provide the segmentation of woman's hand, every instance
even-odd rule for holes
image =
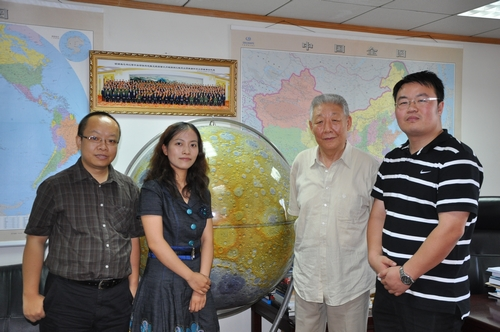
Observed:
[[[190,278],[186,279],[186,280],[195,293],[197,293],[201,295],[205,295],[206,293],[210,288],[211,282],[209,278],[202,274],[197,272],[193,272]]]
[[[201,311],[199,310],[203,309],[206,303],[206,293],[205,295],[201,295],[195,292],[193,292],[189,307],[189,310],[191,313]]]

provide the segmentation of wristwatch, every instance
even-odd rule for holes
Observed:
[[[406,274],[403,268],[403,266],[402,266],[399,268],[400,278],[403,284],[407,285],[411,285],[415,282],[414,281],[408,274]]]

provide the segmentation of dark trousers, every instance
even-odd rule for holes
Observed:
[[[443,313],[419,309],[400,304],[395,300],[395,296],[384,292],[380,292],[375,294],[372,312],[375,332],[460,332],[463,322],[457,306],[457,311],[453,314]]]
[[[132,306],[133,297],[129,289],[128,279],[124,279],[121,283],[111,288],[98,290],[98,288],[84,285],[54,275],[49,273],[46,283],[45,290],[44,309],[46,317],[40,321],[40,332],[47,332],[124,332],[128,331]]]

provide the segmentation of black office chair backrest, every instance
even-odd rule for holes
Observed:
[[[486,293],[492,290],[484,285],[489,280],[490,273],[485,271],[489,267],[496,266],[500,266],[500,196],[484,196],[479,198],[479,203],[478,216],[472,238],[470,249],[470,253],[471,257],[470,262],[469,276],[471,291],[472,294],[477,294]]]

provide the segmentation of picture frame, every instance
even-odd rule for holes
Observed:
[[[237,60],[186,57],[176,56],[113,52],[91,50],[89,58],[90,104],[90,111],[105,111],[111,113],[157,115],[215,116],[236,117],[237,65]]]

